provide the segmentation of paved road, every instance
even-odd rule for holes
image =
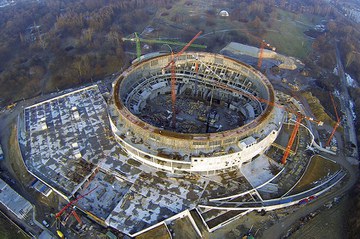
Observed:
[[[341,61],[339,50],[337,44],[336,45],[336,58],[337,62],[338,74],[340,78],[341,83],[341,87],[340,98],[339,96],[341,110],[345,113],[346,121],[346,122],[344,126],[345,140],[346,138],[345,144],[347,140],[356,146],[356,150],[354,150],[354,154],[352,156],[356,158],[358,158],[358,152],[356,132],[355,130],[353,116],[351,111],[349,102],[351,99],[348,92],[347,83],[344,70],[343,65]]]

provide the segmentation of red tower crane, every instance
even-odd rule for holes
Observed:
[[[182,50],[175,55],[175,57],[173,53],[171,55],[171,61],[162,69],[164,69],[170,66],[171,72],[171,90],[172,108],[172,123],[174,128],[175,128],[176,120],[176,82],[175,63],[176,59],[183,54],[188,47],[201,35],[202,31],[199,31],[192,39],[192,40],[187,43]]]
[[[246,34],[254,39],[258,42],[260,43],[258,58],[257,68],[260,69],[261,69],[263,59],[264,49],[267,48],[271,49],[273,51],[277,50],[275,49],[277,48],[272,46],[263,39],[260,38],[254,35],[247,31]]]
[[[74,209],[72,212],[72,214],[78,222],[80,224],[82,224],[82,221],[79,216]]]
[[[198,75],[199,65],[197,61],[195,63],[196,80],[195,81],[195,96],[197,96],[198,81]]]
[[[337,120],[337,121],[329,138],[326,144],[326,148],[327,147],[329,146],[332,139],[337,129],[340,124],[340,120],[341,121],[338,115],[337,109],[335,103],[334,99],[331,93],[330,92],[330,96],[334,109]]]
[[[257,65],[258,69],[261,69],[263,57],[264,48],[267,47],[271,48],[274,52],[276,48],[275,47],[271,47],[271,45],[264,40],[257,39],[260,41],[260,49],[258,61]]]
[[[61,216],[69,207],[73,205],[78,201],[88,195],[94,191],[97,187],[94,188],[85,194],[79,196],[73,200],[71,201],[62,208],[59,212],[55,214],[55,220],[54,224],[57,220],[59,220]],[[81,221],[77,214],[75,213],[76,214],[72,213],[75,211],[72,211],[71,214],[73,214],[76,219],[81,222]]]
[[[289,155],[293,144],[296,136],[299,129],[300,125],[301,122],[304,117],[302,114],[297,113],[297,116],[295,125],[288,142],[288,144],[286,148],[283,156],[281,162],[283,165],[286,164],[286,161]]]

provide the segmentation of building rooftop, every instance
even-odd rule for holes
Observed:
[[[195,208],[199,204],[206,205],[212,199],[237,196],[235,201],[254,202],[254,198],[249,192],[253,191],[253,187],[261,185],[276,175],[279,170],[274,171],[270,161],[265,155],[260,156],[245,165],[240,169],[215,175],[180,175],[168,172],[164,172],[136,161],[129,156],[114,139],[111,133],[107,106],[97,86],[93,85],[31,106],[24,110],[24,121],[20,122],[20,141],[25,163],[29,170],[43,182],[61,194],[66,197],[92,192],[77,202],[76,206],[85,212],[96,217],[105,224],[128,235],[132,235],[186,210]],[[209,225],[215,226],[236,215],[232,212],[224,210],[207,209],[200,212],[205,221]],[[276,109],[273,122],[265,127],[262,132],[257,132],[244,143],[250,144],[278,127],[277,123],[283,119],[280,109]],[[13,205],[7,202],[20,212],[16,207],[22,208],[26,211],[31,210],[32,206],[24,199],[14,192],[24,202]],[[2,181],[1,188],[8,190],[8,186]],[[8,192],[5,196],[1,189],[1,197],[7,198]],[[90,183],[86,180],[91,178]]]
[[[107,122],[106,105],[96,85],[86,88],[69,93],[31,106],[24,109],[25,122],[21,125],[24,127],[22,145],[24,160],[26,165],[32,173],[42,178],[42,180],[68,195],[72,195],[89,175],[94,167],[100,159],[105,157],[104,152],[107,148],[101,147],[101,143],[107,141],[105,134]]]
[[[19,219],[24,219],[33,208],[33,207],[30,202],[29,202],[20,195],[1,179],[0,180],[0,200],[1,204],[5,206],[8,210],[15,214]]]
[[[142,230],[184,210],[194,208],[198,202],[212,196],[221,196],[230,194],[239,190],[247,190],[251,187],[241,174],[235,174],[231,177],[226,174],[209,177],[202,177],[185,175],[181,176],[174,174],[159,172],[128,157],[121,147],[111,136],[106,104],[99,91],[97,86],[90,86],[34,105],[24,110],[24,121],[21,125],[20,138],[25,163],[29,170],[45,183],[65,196],[84,194],[94,189],[90,194],[77,202],[79,208],[106,222],[112,227],[127,234],[131,234]],[[90,183],[84,181],[92,176]],[[78,112],[78,119],[76,119],[74,112]],[[95,170],[98,164],[100,171]],[[224,185],[217,183],[223,181]],[[75,157],[78,153],[81,157]]]

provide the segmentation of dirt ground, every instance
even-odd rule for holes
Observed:
[[[335,204],[329,209],[323,207],[317,215],[305,223],[303,223],[299,220],[289,228],[283,228],[283,232],[281,238],[300,239],[304,238],[315,239],[329,238],[334,239],[338,239],[347,238],[347,218],[348,206],[349,200],[347,195],[337,204]],[[297,211],[295,206],[293,209],[289,208],[275,212],[268,212],[265,216],[261,216],[259,213],[253,212],[214,232],[207,235],[205,238],[227,238],[232,239],[241,238],[251,227],[251,232],[255,234],[255,238],[276,238],[267,234],[267,229],[274,223],[279,223],[279,219],[289,213]],[[286,236],[287,230],[294,230],[290,236]],[[297,230],[294,228],[301,227]]]
[[[312,158],[312,159],[310,164],[305,174],[301,180],[298,184],[294,189],[291,194],[296,194],[300,192],[304,191],[312,187],[312,183],[321,180],[340,169],[340,166],[337,164],[320,156],[321,155],[317,155]]]
[[[317,215],[288,238],[293,239],[299,239],[303,238],[314,239],[327,238],[338,239],[347,238],[347,222],[348,214],[347,216],[349,197],[344,197],[338,204],[329,209],[323,211]]]

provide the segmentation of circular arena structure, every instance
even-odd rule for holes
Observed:
[[[162,170],[178,173],[195,172],[205,174],[215,174],[228,170],[234,169],[249,161],[269,148],[276,138],[282,126],[283,111],[273,105],[276,99],[273,87],[267,78],[258,71],[248,65],[222,55],[200,52],[188,52],[175,59],[176,97],[175,106],[175,115],[173,120],[173,105],[170,68],[163,68],[172,60],[170,55],[159,55],[135,64],[121,74],[113,83],[113,90],[109,106],[109,114],[111,126],[114,136],[132,158],[140,162]]]

